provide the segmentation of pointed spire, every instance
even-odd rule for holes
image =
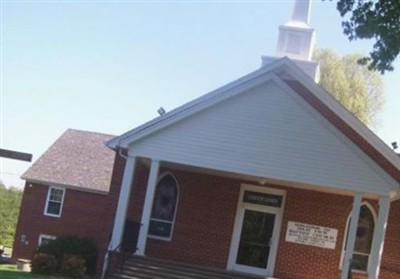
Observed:
[[[309,24],[310,18],[311,4],[311,0],[296,0],[295,3],[293,10],[291,21],[298,22],[302,22],[307,24],[308,26]]]

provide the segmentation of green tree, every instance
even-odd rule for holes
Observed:
[[[400,50],[400,0],[365,0],[361,1],[351,0],[338,0],[337,5],[337,9],[342,17],[347,18],[342,22],[344,34],[351,40],[358,39],[375,39],[373,49],[370,53],[370,57],[362,57],[357,61],[364,65],[368,64],[369,69],[379,70],[383,75],[385,71],[393,71],[393,62],[399,54]]]
[[[19,211],[21,203],[22,195],[22,190],[13,187],[7,188],[0,182],[0,245],[6,245],[4,246],[12,247],[14,240]]]
[[[319,49],[314,52],[314,59],[319,62],[320,68],[320,79],[319,83],[323,88],[329,92],[345,107],[367,126],[373,126],[377,124],[377,113],[381,111],[384,102],[383,89],[383,85],[381,76],[378,72],[368,70],[367,66],[360,65],[356,62],[363,56],[359,54],[348,55],[340,57],[333,51],[329,49]]]

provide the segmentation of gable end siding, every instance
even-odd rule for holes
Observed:
[[[322,116],[313,109],[284,83],[284,88],[275,81],[265,83],[244,92],[154,133],[133,143],[130,148],[130,155],[140,156],[206,168],[302,183],[379,193],[386,193],[398,184],[388,176],[370,166],[375,164],[351,142]]]

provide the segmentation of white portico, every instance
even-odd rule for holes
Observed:
[[[261,184],[269,183],[297,189],[351,196],[353,200],[350,221],[343,259],[340,269],[342,279],[347,278],[354,252],[361,206],[365,198],[379,201],[379,210],[374,229],[374,233],[367,272],[370,279],[378,277],[385,235],[385,230],[391,201],[399,197],[399,177],[393,174],[390,169],[400,170],[399,158],[369,130],[364,126],[313,81],[317,76],[317,64],[311,60],[314,32],[309,26],[310,1],[296,1],[291,20],[280,28],[276,57],[263,59],[263,67],[239,79],[165,114],[110,141],[107,146],[115,150],[127,150],[127,156],[110,249],[116,248],[121,241],[130,198],[132,185],[138,160],[145,158],[149,163],[150,168],[141,218],[141,224],[136,254],[145,255],[154,197],[162,166],[172,166],[236,178]],[[275,224],[277,236],[271,244],[272,261],[263,275],[274,276],[276,255],[279,250],[280,228],[285,226],[282,216]],[[232,231],[232,244],[228,266],[236,266],[234,240],[241,232]],[[260,210],[268,214],[283,215],[284,207],[284,203],[277,209],[272,207]],[[238,208],[236,218],[241,222],[245,213]],[[309,214],[318,214],[317,210]],[[284,56],[290,58],[276,58]]]
[[[347,277],[358,220],[358,212],[363,198],[379,199],[380,206],[369,266],[371,279],[378,271],[390,202],[398,193],[398,182],[334,125],[306,102],[299,94],[275,73],[285,73],[285,78],[289,75],[298,80],[318,97],[325,93],[316,85],[295,65],[286,58],[260,69],[239,80],[158,118],[109,142],[110,147],[127,149],[129,156],[126,163],[112,240],[113,247],[117,246],[120,242],[135,169],[136,158],[147,158],[151,160],[145,200],[143,208],[137,253],[141,255],[145,254],[153,198],[160,166],[172,164],[208,170],[225,175],[237,176],[255,181],[271,181],[306,189],[336,193],[341,193],[354,196],[353,211],[342,270],[343,278]],[[329,103],[330,96],[326,96],[328,101],[324,104],[339,113],[345,113],[344,121],[354,121],[354,129],[370,138],[372,134],[335,102]],[[376,146],[390,163],[397,167],[397,157],[382,143]],[[374,137],[369,142],[375,144]],[[321,104],[327,100],[320,99]]]

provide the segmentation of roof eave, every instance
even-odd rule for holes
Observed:
[[[26,184],[31,183],[59,187],[79,191],[92,193],[97,194],[108,195],[110,191],[91,189],[93,188],[84,187],[77,185],[72,185],[64,184],[52,181],[48,181],[37,179],[31,179],[27,177],[22,176],[21,179],[25,180]]]
[[[107,142],[108,147],[115,150],[119,148],[128,148],[130,144],[150,134],[189,116],[214,104],[220,100],[215,101],[214,98],[218,98],[225,93],[239,88],[242,92],[251,86],[245,87],[243,85],[270,72],[269,77],[277,77],[274,75],[284,72],[292,78],[298,81],[304,86],[321,102],[330,109],[351,128],[363,138],[392,165],[400,171],[400,159],[385,143],[342,106],[327,92],[322,88],[310,77],[306,74],[292,61],[288,58],[284,57],[249,74],[194,100],[127,132]]]
[[[146,135],[150,134],[168,125],[177,122],[175,121],[167,121],[175,117],[179,120],[199,111],[197,106],[201,105],[201,109],[207,108],[215,103],[213,100],[224,93],[233,90],[235,90],[242,85],[262,76],[269,72],[271,77],[275,76],[274,71],[275,71],[281,68],[285,68],[290,60],[286,57],[282,58],[278,59],[270,64],[252,72],[247,75],[225,85],[185,104],[173,110],[151,120],[113,139],[106,143],[107,147],[115,150],[119,148],[128,148],[130,144]],[[247,89],[242,87],[240,91],[246,90]]]
[[[309,76],[304,73],[293,62],[289,60],[288,63],[289,64],[287,70],[289,74],[299,81],[315,95],[322,103],[328,107],[339,117],[346,123],[351,127],[361,136],[372,146],[385,157],[388,161],[400,171],[400,159],[395,152],[388,147],[385,143],[368,128],[364,125],[353,115],[347,110],[335,99],[327,92],[321,87],[312,80]]]

